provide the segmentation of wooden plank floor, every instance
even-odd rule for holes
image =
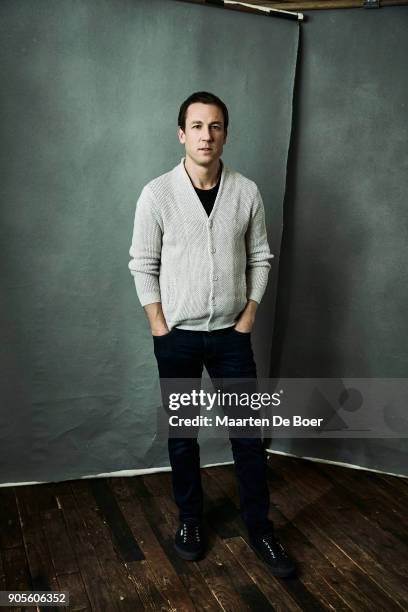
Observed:
[[[268,474],[272,503],[271,516],[279,536],[298,563],[298,577],[285,580],[274,578],[250,548],[239,515],[239,503],[233,465],[202,469],[209,547],[206,558],[194,563],[182,561],[173,550],[173,536],[178,523],[176,508],[172,499],[170,473],[160,473],[141,477],[82,480],[0,489],[0,572],[1,590],[64,590],[70,593],[70,611],[93,610],[97,612],[152,610],[165,611],[222,610],[238,612],[245,610],[314,611],[321,610],[371,612],[408,610],[408,530],[407,525],[408,483],[405,479],[270,454]],[[38,610],[42,608],[14,608],[9,610]],[[64,609],[44,607],[47,611]]]

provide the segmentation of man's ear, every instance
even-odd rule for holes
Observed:
[[[181,144],[185,144],[185,134],[181,127],[179,125],[177,128],[177,133],[179,140],[179,141]]]
[[[226,144],[227,138],[227,129],[225,129],[224,132],[224,143],[222,144]]]

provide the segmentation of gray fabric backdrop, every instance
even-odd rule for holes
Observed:
[[[406,65],[408,54],[408,7],[391,7],[375,10],[311,11],[302,32],[296,81],[292,140],[290,152],[279,277],[277,311],[270,372],[283,377],[406,378],[408,373],[408,207],[408,74]],[[274,440],[273,448],[300,455],[318,457],[408,475],[407,455],[408,439],[373,440]],[[401,406],[395,414],[385,414],[396,426],[396,433],[408,430],[407,407]]]
[[[278,255],[280,238],[298,37],[297,23],[166,0],[79,0],[70,2],[2,0],[0,7],[1,109],[3,127],[1,142],[1,254],[2,292],[0,302],[1,348],[0,483],[57,480],[125,469],[145,469],[168,465],[165,449],[154,444],[156,408],[160,400],[158,380],[150,332],[127,267],[135,203],[145,182],[177,165],[183,153],[175,135],[178,106],[192,91],[202,89],[216,92],[229,106],[232,121],[224,161],[257,182],[264,199],[272,251]],[[272,338],[275,268],[260,312],[254,337],[260,375],[268,374]],[[229,444],[203,444],[203,463],[231,460]]]

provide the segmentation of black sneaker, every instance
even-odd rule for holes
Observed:
[[[204,551],[204,546],[202,528],[198,522],[189,522],[182,522],[175,535],[175,548],[179,556],[183,559],[193,561],[198,559]]]
[[[283,546],[275,537],[272,533],[255,538],[251,538],[250,542],[253,549],[257,554],[270,568],[273,575],[279,577],[288,577],[294,574],[295,570],[295,565],[293,561],[286,552]]]

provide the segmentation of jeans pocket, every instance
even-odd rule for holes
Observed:
[[[159,342],[165,341],[173,332],[175,328],[172,328],[168,333],[161,335],[154,335],[152,334],[153,341],[156,342],[156,341]]]
[[[242,332],[235,329],[235,327],[232,327],[232,332],[240,336],[244,336],[250,337],[251,335],[251,331],[249,332]]]

